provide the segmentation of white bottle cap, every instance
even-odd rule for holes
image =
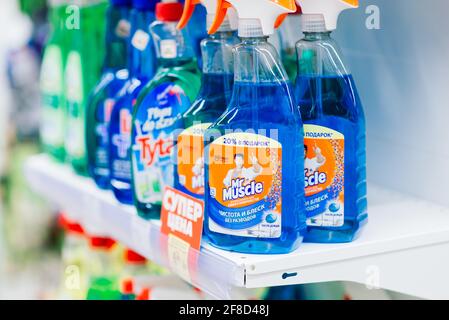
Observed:
[[[302,28],[303,32],[308,32],[313,33],[324,32],[328,31],[326,27],[325,19],[323,15],[321,14],[306,14],[301,16],[302,22]]]
[[[331,31],[336,30],[338,18],[341,12],[348,9],[353,9],[359,6],[358,0],[296,0],[296,3],[300,6],[303,16],[303,24],[304,32],[320,32]],[[325,27],[324,30],[321,28],[323,23]]]

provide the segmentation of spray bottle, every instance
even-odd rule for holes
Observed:
[[[331,32],[336,29],[338,16],[344,10],[358,7],[358,0],[296,0],[303,12],[302,19],[304,38],[296,44],[299,59],[298,74],[295,93],[304,124],[305,135],[304,154],[305,164],[306,206],[308,230],[306,241],[315,242],[348,242],[353,240],[362,222],[367,219],[366,179],[365,122],[363,109],[352,76],[343,61],[340,49],[331,36]]]
[[[110,3],[107,14],[107,22],[105,42],[106,52],[101,79],[91,94],[87,108],[86,139],[88,166],[89,174],[100,188],[107,189],[110,187],[108,128],[112,111],[116,102],[115,97],[128,79],[127,60],[128,55],[127,50],[130,27],[129,17],[131,4],[131,0],[110,0]]]
[[[303,163],[297,159],[303,148],[302,123],[299,112],[294,105],[291,87],[277,51],[268,41],[268,37],[281,22],[287,13],[296,11],[296,6],[293,0],[220,0],[216,21],[211,29],[213,33],[222,21],[228,8],[232,5],[237,11],[239,18],[238,32],[242,42],[234,48],[235,80],[232,98],[225,113],[207,130],[205,136],[206,144],[205,155],[206,161],[205,232],[212,245],[223,249],[245,253],[264,254],[276,254],[289,252],[297,248],[305,233],[304,188]]]
[[[64,69],[67,56],[67,51],[66,34],[64,20],[65,11],[67,7],[62,0],[53,0],[50,4],[50,20],[51,32],[44,53],[41,71],[40,84],[42,100],[42,108],[41,139],[44,150],[58,160],[62,162],[65,158],[64,142],[65,134],[66,111],[64,93]]]
[[[130,74],[130,78],[122,89],[115,98],[116,102],[111,114],[111,118],[109,128],[109,164],[111,187],[115,196],[121,203],[128,204],[133,204],[133,194],[131,184],[132,179],[131,174],[131,128],[133,109],[136,103],[137,98],[143,88],[153,77],[156,71],[156,57],[153,43],[149,29],[150,24],[154,22],[155,18],[155,10],[156,0],[133,0],[133,9],[131,12],[131,36],[128,43],[129,49],[128,67]]]
[[[203,68],[202,85],[198,96],[192,105],[183,116],[183,123],[185,130],[178,136],[177,151],[177,165],[175,169],[175,188],[200,199],[204,199],[204,149],[203,136],[206,129],[223,114],[230,100],[232,92],[234,79],[234,70],[232,48],[239,42],[235,31],[238,23],[236,14],[233,9],[228,11],[228,15],[216,33],[203,40],[201,44],[203,59]],[[177,27],[182,28],[186,25],[193,13],[196,5],[200,3],[205,7],[208,13],[207,17],[208,27],[212,26],[217,8],[217,0],[188,0],[185,4],[183,17]]]
[[[104,51],[103,45],[99,40],[99,36],[104,28],[106,6],[104,1],[94,0],[77,0],[72,2],[79,14],[73,14],[73,26],[71,26],[71,47],[68,54],[64,77],[65,90],[65,94],[68,116],[65,143],[65,148],[68,160],[78,174],[87,175],[87,165],[85,131],[88,96],[99,79],[101,72],[101,58]]]
[[[156,21],[151,25],[150,29],[157,53],[159,68],[153,80],[144,88],[139,96],[133,115],[132,130],[132,164],[134,199],[139,215],[148,219],[160,219],[162,197],[165,186],[174,186],[174,162],[172,158],[175,131],[179,129],[180,119],[182,115],[191,105],[198,93],[201,82],[200,72],[187,33],[176,28],[178,22],[182,16],[183,8],[182,4],[172,0],[166,0],[156,5]]]

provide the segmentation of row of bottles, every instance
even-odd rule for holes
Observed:
[[[41,84],[43,99],[43,117],[41,133],[44,148],[57,159],[62,161],[67,159],[80,174],[85,174],[85,160],[84,123],[86,106],[89,95],[100,75],[104,49],[103,43],[106,3],[101,0],[72,1],[54,0],[51,3],[50,21],[51,27],[51,34],[44,54],[41,78]]]
[[[81,174],[88,172],[101,189],[112,189],[117,199],[124,204],[134,204],[140,216],[146,219],[159,219],[164,188],[171,187],[205,202],[204,234],[211,244],[223,249],[247,253],[286,253],[296,249],[303,240],[311,242],[348,242],[353,240],[367,216],[364,113],[352,77],[343,61],[339,48],[331,37],[341,11],[358,6],[358,0],[297,0],[298,8],[293,0],[186,0],[184,6],[175,0],[154,1],[146,0],[111,0],[107,15],[106,42],[106,56],[100,81],[88,99],[79,99],[77,106],[84,102],[86,107],[74,108],[65,93],[58,95],[58,101],[66,100],[68,117],[61,119],[61,132],[66,131],[63,147],[76,171]],[[195,8],[200,2],[207,11],[207,28],[211,34],[201,42],[201,60],[195,53],[192,32],[186,27],[195,23]],[[291,33],[301,12],[303,38],[293,47]],[[268,39],[286,19],[280,33],[283,49],[278,52]],[[82,153],[78,139],[84,139],[85,157],[73,157]],[[46,48],[49,53],[53,42],[61,37],[54,34]],[[79,110],[80,122],[74,122],[73,109]],[[72,90],[81,83],[70,78]],[[83,50],[92,49],[84,44]]]

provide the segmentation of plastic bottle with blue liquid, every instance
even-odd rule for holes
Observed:
[[[89,97],[89,102],[87,108],[86,143],[89,175],[93,178],[98,186],[103,189],[108,189],[110,185],[108,128],[112,111],[116,102],[115,97],[128,79],[129,75],[127,68],[127,62],[128,54],[127,49],[130,32],[130,20],[131,0],[111,0],[107,13],[106,39],[105,40],[106,51],[101,79]]]
[[[268,36],[273,34],[275,25],[279,25],[287,13],[296,11],[296,6],[293,0],[230,0],[220,2],[216,23],[212,29],[213,32],[224,17],[227,8],[231,5],[236,9],[239,17],[238,32],[242,42],[234,48],[235,79],[232,99],[225,112],[206,132],[205,137],[207,145],[205,150],[206,172],[205,220],[204,225],[205,232],[211,244],[222,249],[244,253],[263,254],[277,254],[290,252],[298,247],[302,240],[306,230],[304,203],[304,185],[303,162],[298,160],[298,155],[302,154],[303,144],[302,123],[299,111],[295,106],[290,82],[276,50],[268,41]]]
[[[358,7],[358,0],[296,0],[303,12],[302,19],[304,38],[297,43],[297,50],[299,62],[295,93],[304,124],[305,138],[304,143],[305,183],[306,205],[308,232],[305,240],[309,242],[332,243],[349,242],[353,240],[362,223],[367,220],[366,152],[366,135],[364,111],[352,76],[343,60],[340,48],[331,37],[331,32],[336,29],[338,16],[344,10]]]
[[[202,41],[201,45],[203,58],[203,72],[201,89],[196,99],[184,115],[182,119],[185,130],[178,137],[177,149],[177,164],[175,168],[175,188],[189,195],[203,200],[205,184],[204,173],[204,133],[224,112],[229,103],[232,94],[234,78],[234,69],[232,48],[239,42],[236,31],[238,25],[237,16],[233,10],[229,10],[228,15],[216,33],[212,34]],[[207,18],[209,28],[213,23],[217,7],[217,0],[201,0],[200,2],[206,9],[208,13]],[[183,17],[177,27],[183,28],[193,16],[196,2],[189,0],[185,4]]]
[[[133,0],[133,9],[131,12],[131,27],[132,29],[129,44],[129,50],[128,67],[130,75],[129,79],[125,85],[115,98],[116,102],[111,114],[111,118],[109,128],[109,164],[111,188],[115,196],[121,203],[128,204],[133,204],[132,178],[131,161],[131,130],[133,110],[137,100],[138,96],[143,88],[153,77],[156,71],[156,55],[153,42],[150,34],[149,27],[155,20],[155,10],[156,0]]]
[[[150,27],[151,34],[154,41],[159,67],[157,73],[149,84],[145,86],[138,98],[134,111],[132,123],[132,154],[131,158],[132,170],[132,185],[134,192],[134,202],[140,216],[146,219],[159,219],[160,215],[163,192],[166,186],[174,186],[174,163],[172,155],[176,131],[180,129],[181,117],[191,105],[198,93],[201,83],[201,76],[190,40],[187,32],[178,30],[177,25],[183,13],[183,7],[181,3],[166,0],[156,5],[156,20]]]

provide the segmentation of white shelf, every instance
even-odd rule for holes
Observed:
[[[320,244],[304,244],[295,252],[285,255],[245,255],[227,252],[204,245],[198,256],[198,262],[191,280],[194,285],[218,298],[232,298],[234,289],[240,287],[252,288],[333,281],[351,281],[392,290],[419,297],[431,299],[449,298],[449,213],[449,209],[405,195],[375,186],[369,186],[369,223],[365,226],[357,240],[349,244],[324,245]],[[26,165],[26,175],[33,189],[82,223],[89,232],[113,237],[150,259],[164,266],[169,266],[166,251],[166,237],[160,233],[158,222],[147,222],[138,217],[132,207],[120,205],[110,192],[99,190],[90,179],[77,176],[69,168],[54,162],[45,155],[30,158]]]

